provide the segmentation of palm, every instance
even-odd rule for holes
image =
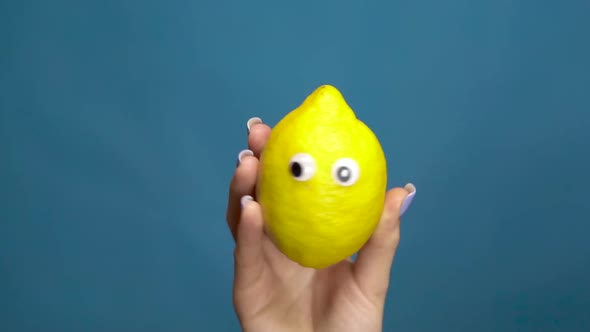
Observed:
[[[349,259],[322,270],[305,268],[292,261],[279,251],[263,231],[263,220],[260,207],[253,199],[258,169],[258,157],[270,133],[270,127],[258,124],[250,133],[248,154],[241,155],[241,160],[232,180],[227,215],[228,225],[236,241],[234,289],[234,305],[244,331],[380,331],[385,297],[389,283],[389,272],[399,239],[399,226],[400,208],[408,193],[406,189],[398,188],[390,190],[387,195],[383,215],[375,232],[359,253],[355,262]]]
[[[253,282],[244,285],[238,284],[234,290],[235,304],[245,330],[263,331],[275,317],[279,319],[272,323],[280,331],[292,329],[299,331],[365,331],[378,330],[379,326],[375,326],[381,316],[381,303],[373,303],[362,291],[354,278],[352,261],[346,260],[326,269],[318,270],[303,267],[291,261],[272,244],[268,237],[263,236],[263,245],[264,265],[261,273]]]

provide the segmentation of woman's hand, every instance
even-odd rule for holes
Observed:
[[[318,331],[357,332],[382,331],[383,312],[394,255],[400,239],[400,216],[408,208],[415,193],[415,187],[410,184],[403,188],[394,188],[387,193],[382,217],[373,235],[360,251],[355,261],[349,259],[327,268],[319,270],[305,268],[290,260],[278,250],[263,231],[263,219],[260,206],[253,198],[258,169],[258,158],[272,130],[258,118],[248,120],[248,149],[240,153],[237,167],[231,183],[227,213],[228,226],[236,241],[235,256],[235,271],[233,292],[234,306],[243,329],[247,332]]]

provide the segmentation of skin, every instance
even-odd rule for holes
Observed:
[[[393,188],[387,192],[382,216],[374,233],[358,254],[356,261],[348,259],[330,267],[319,270],[302,267],[290,260],[275,247],[264,232],[260,205],[254,201],[248,201],[242,209],[241,198],[246,195],[254,196],[260,154],[271,132],[271,128],[264,124],[256,124],[249,129],[248,144],[254,155],[243,158],[234,174],[230,185],[227,212],[227,222],[236,244],[234,252],[234,268],[233,303],[242,328],[245,332],[320,331],[336,331],[341,332],[354,331],[373,332],[382,331],[383,313],[390,277],[390,271],[400,239],[400,208],[409,192],[403,188]]]

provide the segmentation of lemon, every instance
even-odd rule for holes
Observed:
[[[262,208],[266,232],[279,250],[292,260],[305,267],[320,269],[334,264],[351,256],[358,251],[369,238],[378,224],[383,208],[387,182],[387,171],[385,155],[375,134],[362,122],[356,116],[339,91],[331,85],[323,85],[318,88],[298,107],[290,112],[274,127],[261,155],[256,197]]]

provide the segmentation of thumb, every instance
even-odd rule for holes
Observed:
[[[416,190],[412,184],[408,184],[403,188],[394,188],[387,192],[383,213],[381,219],[376,229],[371,237],[359,252],[358,256],[354,264],[354,270],[355,276],[361,290],[370,298],[376,298],[380,299],[385,297],[389,285],[390,271],[394,257],[400,238],[400,216],[406,211],[414,197]]]
[[[239,289],[252,283],[259,277],[263,268],[264,258],[262,249],[263,239],[263,219],[260,205],[250,196],[244,196],[241,198],[242,210],[241,215],[237,229],[236,247],[234,252],[235,262],[235,287]]]

